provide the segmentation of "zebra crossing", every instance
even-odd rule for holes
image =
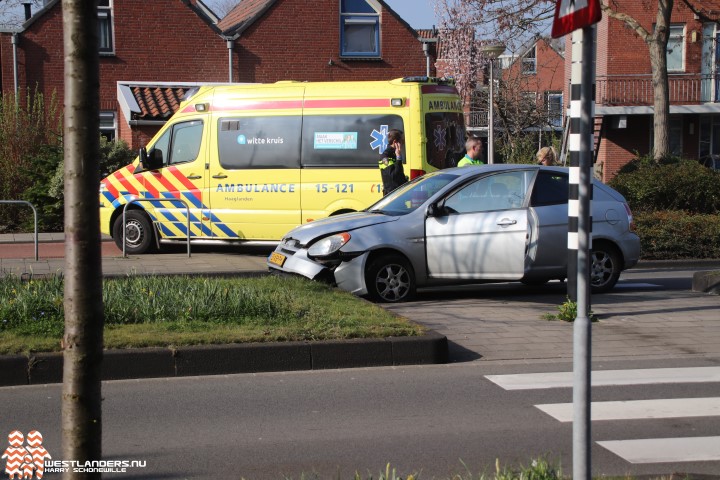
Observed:
[[[596,443],[632,464],[671,462],[689,462],[720,461],[720,436],[689,436],[676,438],[657,438],[622,440],[602,439]],[[591,402],[591,421],[642,420],[720,416],[720,397],[704,397],[700,398],[678,398]],[[711,383],[720,383],[720,367],[691,367],[687,368],[666,368],[593,371],[591,377],[592,387],[662,384]],[[531,390],[557,388],[571,388],[573,384],[573,372],[550,372],[540,373],[497,375],[485,375],[487,379],[506,390]],[[535,404],[536,408],[560,422],[573,422],[573,403],[557,403],[553,404]]]

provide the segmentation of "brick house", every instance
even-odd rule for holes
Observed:
[[[638,154],[643,155],[650,154],[653,146],[653,93],[648,46],[637,34],[622,23],[605,15],[597,26],[596,89],[596,143],[598,138],[596,172],[601,172],[602,180],[607,181],[614,177],[619,169]],[[672,152],[692,160],[720,154],[720,95],[717,82],[720,63],[717,39],[720,35],[717,23],[705,23],[681,2],[676,2],[672,12],[670,38],[668,45],[668,64],[670,103],[670,141]],[[620,0],[618,9],[636,18],[645,29],[652,31],[657,9],[655,3],[650,9],[635,0]],[[720,11],[720,1],[708,0],[702,6]],[[570,79],[569,54],[566,66],[566,90]],[[569,35],[567,46],[569,52]]]
[[[496,61],[493,75],[496,79],[496,86],[502,92],[495,91],[497,105],[501,96],[506,99],[504,107],[520,110],[532,111],[532,122],[534,126],[525,129],[526,132],[537,132],[538,148],[548,144],[551,137],[560,135],[563,127],[564,69],[564,54],[556,42],[540,37],[532,40],[515,54],[501,54]],[[489,68],[484,68],[470,102],[467,125],[469,131],[479,136],[488,138],[489,101],[488,88]],[[501,114],[496,109],[495,135],[501,134],[502,125],[496,118]]]
[[[426,74],[430,70],[433,39],[423,38],[381,0],[319,0],[309,9],[305,0],[244,0],[221,20],[200,0],[100,0],[98,10],[100,33],[100,92],[101,132],[109,138],[122,138],[133,148],[145,145],[172,114],[188,89],[199,84],[231,82],[272,82],[289,79],[303,81],[376,80]],[[57,95],[62,103],[63,91],[62,5],[60,0],[47,0],[42,9],[32,13],[17,31],[0,31],[0,91],[22,93],[36,88],[46,96]]]

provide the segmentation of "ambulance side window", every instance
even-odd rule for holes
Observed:
[[[267,169],[300,168],[300,137],[302,125],[302,119],[301,115],[279,116],[259,117],[227,117],[218,119],[218,151],[221,168],[230,169]]]
[[[169,151],[169,146],[172,130],[172,128],[170,128],[157,140],[151,149],[149,153],[155,152],[154,155],[158,158],[162,158],[164,166],[167,163]],[[158,154],[161,157],[157,157]]]
[[[398,115],[379,115],[339,114],[337,115],[305,115],[303,124],[302,166],[307,167],[344,168],[377,168],[380,155],[387,145],[387,132],[391,129],[405,130],[402,117]]]
[[[174,125],[166,131],[154,144],[149,153],[156,158],[162,158],[163,166],[194,161],[197,157],[199,153],[202,141],[203,125],[203,121],[195,120],[197,121],[183,122]]]
[[[177,124],[173,127],[172,146],[171,154],[167,164],[174,164],[190,162],[195,160],[199,153],[202,140],[203,126],[203,121],[191,121]]]

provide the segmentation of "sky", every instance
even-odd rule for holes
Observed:
[[[435,17],[434,10],[434,0],[384,0],[388,5],[415,29],[428,29],[435,25],[437,26],[439,23]],[[224,0],[204,0],[202,1],[212,9],[216,3]]]
[[[434,7],[434,0],[384,0],[388,5],[415,29],[431,29],[433,25],[437,26],[440,22],[435,18]],[[202,0],[212,9],[218,1],[222,0]],[[11,11],[21,17],[23,11],[22,7],[15,7]],[[39,7],[35,6],[32,11],[36,11]]]
[[[384,0],[388,5],[415,29],[428,29],[439,25],[439,21],[435,17],[433,0]]]

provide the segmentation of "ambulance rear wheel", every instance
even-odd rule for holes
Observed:
[[[126,224],[125,229],[125,252],[128,254],[138,254],[149,253],[153,251],[155,246],[153,225],[146,214],[139,210],[128,210],[125,215]],[[113,229],[113,238],[118,248],[122,250],[123,233],[122,231],[123,216],[119,215],[115,221]]]

